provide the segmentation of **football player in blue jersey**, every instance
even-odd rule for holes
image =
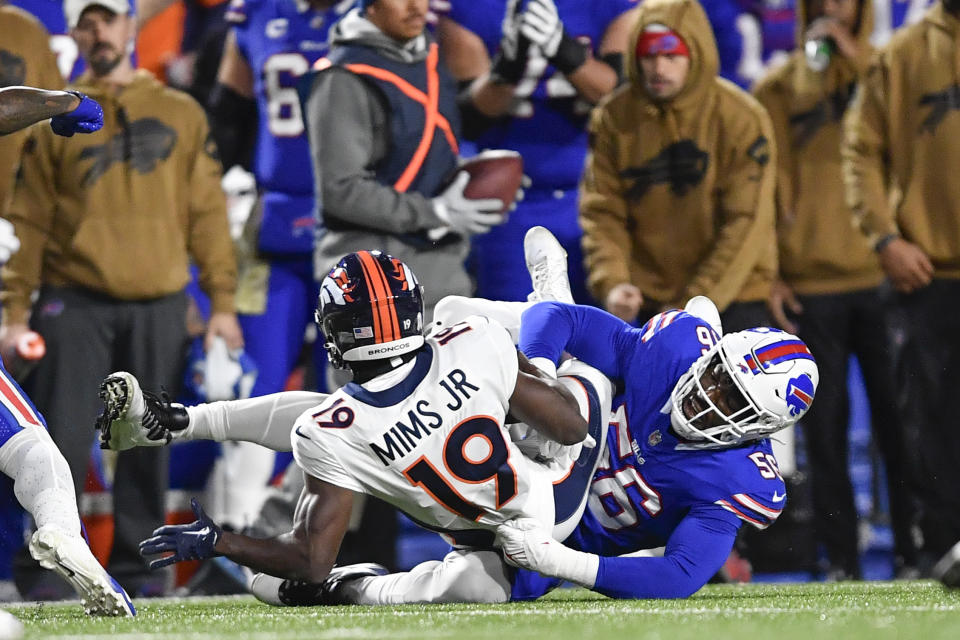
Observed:
[[[247,351],[259,369],[252,395],[257,396],[282,390],[302,348],[304,331],[312,319],[312,303],[318,292],[313,276],[314,198],[312,170],[296,82],[327,51],[327,31],[351,5],[352,1],[233,0],[226,15],[233,26],[226,42],[217,85],[211,98],[215,133],[225,169],[240,162],[243,150],[254,136],[252,166],[260,196],[248,221],[241,253],[237,305]],[[318,368],[324,360],[318,347]]]
[[[639,330],[600,310],[554,302],[536,305],[524,312],[520,329],[520,348],[534,362],[557,362],[564,351],[596,367],[623,386],[622,403],[608,433],[606,456],[594,478],[589,507],[576,531],[561,545],[527,522],[501,527],[500,540],[507,561],[553,578],[522,572],[514,579],[512,599],[538,597],[565,578],[615,598],[685,597],[697,591],[723,564],[744,521],[763,530],[772,523],[784,508],[786,490],[767,436],[794,424],[811,406],[818,381],[818,370],[808,347],[795,336],[771,328],[757,328],[720,336],[713,323],[679,310],[661,312]],[[564,283],[548,263],[560,250],[547,235],[531,233],[527,250],[546,264],[543,282]],[[543,299],[569,299],[561,287],[534,286]],[[664,557],[617,557],[623,554],[665,545]]]
[[[586,121],[591,106],[618,85],[635,0],[478,0],[469,2],[451,2],[448,9],[439,13],[438,40],[452,74],[465,86],[461,95],[465,138],[475,139],[478,148],[510,148],[522,153],[531,185],[507,223],[473,239],[471,268],[477,284],[476,296],[497,300],[524,300],[530,291],[527,281],[517,276],[525,270],[521,241],[528,227],[544,224],[557,236],[570,256],[569,266],[576,299],[589,301],[581,255],[576,193],[587,149]]]

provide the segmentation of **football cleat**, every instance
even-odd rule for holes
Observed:
[[[527,297],[530,302],[553,301],[574,304],[567,271],[567,256],[566,252],[551,232],[542,226],[535,226],[527,231],[524,240],[524,250],[526,263],[533,285],[533,292]]]
[[[716,331],[719,336],[723,335],[721,318],[718,309],[711,299],[705,296],[699,295],[689,299],[684,308],[684,311],[691,315],[698,317],[707,322]]]
[[[100,432],[100,448],[122,451],[138,446],[161,446],[167,444],[174,438],[174,434],[186,428],[189,423],[189,417],[183,405],[171,402],[166,393],[158,395],[142,390],[135,376],[127,372],[117,372],[108,376],[101,384],[99,395],[104,404],[103,410],[97,420],[96,427]]]
[[[258,574],[252,577],[249,590],[261,601],[279,606],[306,606],[355,604],[344,598],[340,591],[344,583],[361,578],[386,575],[389,571],[381,565],[374,563],[361,563],[333,567],[327,577],[319,583],[276,578],[265,574]]]
[[[74,588],[80,597],[85,611],[88,615],[105,616],[136,616],[136,610],[124,589],[109,575],[92,554],[84,540],[78,536],[72,536],[54,527],[46,526],[37,530],[30,539],[29,548],[30,554],[43,567],[59,574]]]
[[[958,542],[935,564],[932,570],[932,577],[939,581],[948,588],[960,588],[960,542]]]

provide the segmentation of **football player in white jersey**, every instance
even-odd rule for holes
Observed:
[[[184,560],[222,555],[260,572],[251,587],[260,598],[278,604],[330,603],[339,580],[377,572],[371,567],[350,567],[331,573],[356,492],[378,496],[405,511],[421,525],[445,535],[457,549],[442,562],[424,565],[414,572],[390,576],[378,601],[505,601],[511,592],[508,572],[492,545],[497,526],[516,517],[532,517],[564,538],[579,521],[600,451],[576,446],[588,437],[603,443],[611,399],[611,385],[597,370],[575,363],[561,370],[559,379],[541,371],[517,351],[509,332],[498,323],[476,315],[423,336],[421,286],[404,263],[378,252],[362,251],[346,256],[323,281],[317,315],[333,365],[351,368],[355,380],[328,397],[316,394],[284,394],[185,409],[143,393],[130,374],[116,373],[103,382],[105,410],[100,423],[102,443],[111,448],[163,444],[171,439],[242,439],[293,452],[306,480],[291,533],[263,540],[223,531],[195,503],[196,523],[161,528],[140,546],[144,554],[174,553],[151,563],[154,568]],[[526,456],[510,436],[508,423],[523,423],[558,445],[560,455],[538,461]],[[535,435],[522,443],[531,455],[551,448]],[[293,413],[300,413],[291,432]]]

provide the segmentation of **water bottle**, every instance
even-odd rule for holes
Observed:
[[[835,48],[834,43],[831,38],[819,38],[806,41],[804,48],[805,57],[807,65],[814,72],[822,72],[828,67]]]
[[[12,350],[6,351],[2,354],[3,362],[6,369],[15,380],[22,382],[45,354],[46,350],[45,341],[41,335],[33,331],[27,331],[18,338]]]

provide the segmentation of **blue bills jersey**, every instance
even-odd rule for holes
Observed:
[[[56,56],[58,67],[62,76],[69,82],[77,78],[85,70],[85,64],[79,53],[76,43],[69,34],[61,0],[11,0],[10,4],[19,7],[35,16],[44,26],[50,34],[50,46]]]
[[[258,127],[253,163],[253,172],[262,195],[263,208],[259,248],[270,253],[310,252],[314,235],[312,166],[297,87],[298,78],[309,71],[314,62],[328,52],[328,31],[354,4],[352,0],[343,0],[324,10],[316,10],[305,0],[233,0],[226,14],[227,20],[232,23],[238,48],[253,72],[255,97],[258,115]]]
[[[516,95],[519,99],[510,119],[489,129],[477,142],[479,148],[506,148],[518,150],[524,157],[525,173],[531,177],[533,189],[575,189],[580,179],[587,147],[586,124],[591,105],[578,97],[572,84],[541,56],[530,58],[523,78],[516,89]],[[636,6],[636,0],[554,0],[567,34],[591,45],[595,55],[609,24],[625,11]],[[441,14],[482,38],[491,59],[499,48],[506,0],[469,0],[451,2],[449,10]]]
[[[784,507],[786,490],[768,439],[729,449],[700,449],[683,443],[672,433],[669,413],[671,392],[680,376],[719,339],[707,322],[678,310],[660,313],[639,330],[598,309],[551,303],[554,309],[538,315],[536,306],[524,315],[520,347],[530,357],[558,357],[563,349],[621,382],[624,390],[607,436],[606,451],[594,478],[587,512],[567,545],[602,555],[612,556],[667,544],[676,527],[690,514],[706,514],[738,524],[745,522],[762,529],[772,524]],[[538,317],[550,323],[548,331],[563,338],[527,339],[526,330],[537,331]]]

